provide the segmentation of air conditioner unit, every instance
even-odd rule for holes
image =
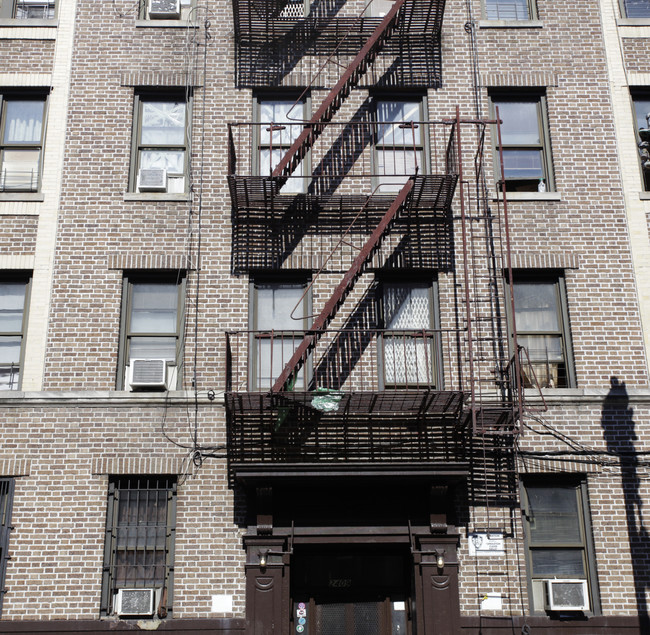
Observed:
[[[144,389],[157,390],[166,390],[168,387],[167,378],[167,360],[163,359],[131,359],[127,371],[127,383],[131,390],[140,390]]]
[[[546,609],[550,611],[586,611],[590,609],[587,581],[576,579],[550,579],[546,581]]]
[[[153,615],[154,611],[155,589],[151,588],[130,588],[128,589],[119,589],[115,599],[115,612],[118,616],[127,617],[143,617]]]
[[[167,192],[167,174],[165,169],[160,169],[142,168],[138,171],[137,184],[137,188],[139,192],[148,191],[154,191]]]
[[[180,18],[180,0],[149,0],[149,10],[148,12],[149,18],[156,19],[176,19]]]

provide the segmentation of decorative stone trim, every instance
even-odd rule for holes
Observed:
[[[176,475],[182,472],[183,459],[174,457],[146,458],[134,457],[130,456],[128,457],[113,457],[97,458],[92,460],[91,469],[91,473],[97,475],[102,475],[106,474],[113,475],[148,474],[156,475],[171,474]]]
[[[4,255],[0,257],[0,269],[5,270],[34,270],[34,255]]]
[[[191,86],[198,87],[203,86],[203,73],[183,72],[157,71],[126,71],[121,74],[121,86],[144,87],[180,87]]]
[[[11,477],[28,476],[31,471],[31,461],[28,459],[16,459],[12,458],[10,459],[0,458],[0,475],[6,477]]]
[[[48,73],[0,73],[0,84],[4,87],[39,87],[48,88],[52,86],[52,75]]]
[[[559,85],[558,77],[555,73],[547,71],[538,71],[540,72],[520,73],[489,73],[484,75],[481,79],[482,86],[487,88],[510,87],[534,87],[557,86]]]
[[[650,73],[630,72],[627,75],[628,85],[633,87],[636,86],[643,86],[645,87],[650,86]]]
[[[159,270],[193,270],[194,268],[188,256],[184,254],[109,254],[108,259],[108,269]]]
[[[580,269],[579,255],[571,253],[559,252],[542,253],[534,252],[516,252],[511,255],[512,268],[521,269]]]

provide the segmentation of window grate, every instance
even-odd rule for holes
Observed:
[[[159,596],[164,599],[164,588],[169,592],[173,555],[176,477],[137,476],[116,478],[109,483],[109,505],[107,517],[107,547],[105,553],[105,598],[102,609],[108,613],[114,612],[114,600],[119,589],[152,588],[160,592]]]

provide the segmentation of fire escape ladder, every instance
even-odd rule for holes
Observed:
[[[416,179],[412,176],[401,189],[387,211],[354,260],[350,268],[336,288],[333,294],[317,317],[271,389],[272,394],[286,390],[304,363],[308,355],[324,333],[348,295],[363,272],[366,265],[372,258],[381,245],[383,238],[400,211],[407,205]]]
[[[351,91],[368,69],[387,40],[396,29],[406,0],[397,0],[340,78],[292,145],[274,169],[271,176],[276,179],[279,187],[283,185],[301,162],[325,127],[331,120]]]

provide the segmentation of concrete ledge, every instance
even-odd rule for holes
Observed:
[[[543,28],[543,23],[539,20],[479,20],[478,23],[479,28],[498,28],[503,29],[518,28],[516,29],[527,28],[539,29]]]
[[[149,193],[133,192],[133,193],[124,193],[124,201],[159,201],[186,202],[190,200],[190,196],[189,193],[176,194],[166,193]]]
[[[158,392],[100,391],[63,391],[59,392],[37,391],[4,391],[0,393],[0,406],[7,407],[59,406],[85,407],[92,406],[117,407],[126,407],[184,405],[194,402],[195,398],[194,391],[180,391]],[[207,389],[198,393],[198,400],[201,405],[224,405],[224,391],[214,391],[214,399],[209,400]]]
[[[562,196],[560,192],[506,192],[506,201],[562,201]],[[492,200],[496,201],[504,199],[500,191]]]

